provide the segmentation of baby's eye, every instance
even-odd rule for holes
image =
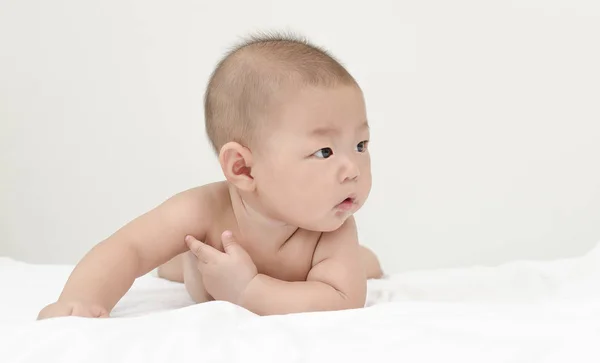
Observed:
[[[364,141],[362,141],[357,144],[357,151],[362,153],[362,152],[366,151],[368,143],[368,141],[366,140]]]
[[[332,154],[333,156],[333,151],[331,148],[327,147],[325,148],[323,148],[314,153],[313,155],[319,158],[329,158]]]

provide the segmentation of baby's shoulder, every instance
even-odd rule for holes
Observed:
[[[169,204],[174,207],[172,209],[179,214],[184,214],[189,217],[201,217],[205,218],[210,215],[215,215],[220,209],[226,209],[228,201],[228,194],[226,182],[216,182],[195,187],[182,191],[172,196],[165,204]]]
[[[226,181],[219,181],[191,188],[183,191],[175,195],[174,197],[191,202],[199,203],[203,205],[207,203],[225,204],[228,199],[228,187]]]
[[[345,246],[358,244],[357,226],[354,217],[350,216],[338,229],[332,231],[324,232],[322,234],[316,249],[324,250],[335,249]]]
[[[329,259],[334,259],[343,258],[343,256],[354,255],[358,250],[359,246],[356,223],[353,217],[351,216],[336,230],[327,232],[323,232],[314,252],[313,259],[313,266],[317,265],[323,261]]]

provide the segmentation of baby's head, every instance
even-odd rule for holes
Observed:
[[[369,194],[371,186],[370,157],[368,151],[369,130],[362,91],[354,79],[341,64],[323,50],[301,39],[287,36],[270,35],[253,37],[230,51],[218,65],[210,78],[205,97],[205,111],[206,131],[215,150],[226,178],[239,192],[246,204],[272,219],[303,228],[318,231],[331,231],[337,229],[352,214],[362,206]]]

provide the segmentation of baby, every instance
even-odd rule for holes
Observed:
[[[368,249],[359,245],[353,215],[367,199],[371,186],[369,146],[369,128],[362,91],[348,71],[328,53],[304,40],[286,36],[262,35],[250,38],[227,54],[212,73],[205,95],[205,113],[206,131],[217,155],[226,180],[183,191],[130,222],[93,248],[74,269],[57,301],[45,307],[39,314],[38,319],[62,316],[106,317],[133,284],[134,280],[158,267],[158,276],[183,283],[193,300],[199,303],[214,300],[229,301],[260,315],[361,308],[365,304],[367,279],[380,277],[382,273],[377,257]]]

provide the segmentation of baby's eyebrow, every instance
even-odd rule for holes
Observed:
[[[311,136],[321,136],[338,135],[340,132],[339,128],[331,127],[318,127],[320,128],[313,129],[310,133]],[[365,121],[355,128],[358,130],[369,129],[369,126],[368,121]]]
[[[315,136],[322,136],[335,135],[339,134],[339,129],[332,127],[318,127],[320,128],[313,129],[310,133],[310,135]]]

